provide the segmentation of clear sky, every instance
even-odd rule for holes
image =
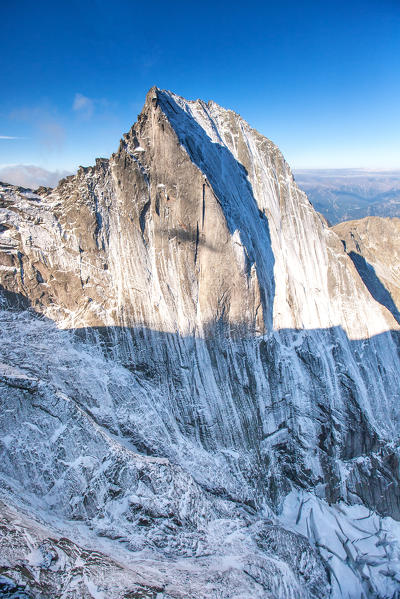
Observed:
[[[33,164],[48,169],[75,169],[79,164],[90,165],[96,156],[108,156],[117,149],[120,136],[131,127],[143,104],[146,92],[153,85],[171,90],[190,99],[211,99],[238,112],[262,133],[277,143],[293,168],[363,167],[400,168],[400,0],[271,0],[242,2],[202,1],[70,0],[63,2],[40,0],[2,0],[0,50],[1,61],[0,126],[0,164]]]

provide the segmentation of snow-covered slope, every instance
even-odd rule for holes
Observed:
[[[2,288],[0,389],[2,402],[0,442],[3,501],[25,522],[13,557],[11,534],[5,535],[8,561],[3,572],[21,586],[27,581],[16,565],[22,561],[30,573],[31,596],[41,596],[38,582],[49,579],[47,593],[53,597],[57,587],[72,597],[137,597],[255,598],[392,597],[400,581],[398,525],[400,510],[398,459],[400,367],[398,325],[389,310],[373,299],[336,234],[328,228],[299,189],[278,149],[235,114],[212,103],[190,102],[154,87],[148,94],[143,111],[115,154],[62,181],[57,189],[30,191],[3,184],[0,199],[0,283]],[[30,563],[30,551],[39,551],[46,528],[50,539],[56,530],[78,545],[74,555],[98,545],[101,565],[117,562],[130,571],[114,585],[91,567],[74,583],[72,560],[54,561],[47,567]],[[23,549],[26,527],[38,528],[25,554]],[[145,584],[137,573],[146,570]],[[365,519],[363,534],[358,519]]]

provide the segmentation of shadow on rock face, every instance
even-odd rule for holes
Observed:
[[[156,331],[147,328],[97,327],[60,331],[51,320],[26,312],[0,311],[1,361],[20,367],[39,382],[31,392],[0,381],[0,421],[4,443],[0,472],[33,496],[49,498],[49,510],[64,518],[97,522],[99,512],[110,520],[100,519],[101,534],[116,540],[132,534],[132,552],[154,544],[169,557],[189,553],[202,529],[201,517],[225,522],[239,517],[253,525],[265,518],[265,506],[277,512],[291,490],[312,492],[330,502],[361,503],[380,513],[400,520],[399,461],[393,441],[399,428],[398,400],[398,365],[399,333],[387,332],[370,339],[350,341],[342,329],[282,330],[258,338],[245,324],[233,327],[221,320],[208,324],[206,339]],[[277,526],[257,527],[255,540],[260,554],[278,556],[301,581],[304,576],[310,586],[310,596],[319,597],[320,581],[325,576],[322,563],[307,541]],[[296,567],[304,554],[309,570]],[[15,435],[15,422],[29,422]],[[308,573],[319,574],[314,585]],[[19,298],[7,297],[14,306]]]
[[[400,427],[398,404],[398,381],[400,336],[398,332],[387,332],[367,340],[350,341],[340,327],[307,331],[287,329],[260,338],[245,323],[233,325],[221,319],[207,324],[204,338],[162,332],[143,327],[93,327],[59,332],[52,322],[30,309],[36,320],[43,323],[50,356],[39,359],[44,350],[42,336],[38,335],[38,349],[34,336],[12,343],[13,353],[21,351],[17,343],[32,344],[28,352],[14,363],[40,380],[53,374],[63,393],[73,394],[83,410],[101,426],[119,431],[145,455],[166,456],[196,474],[183,454],[196,447],[205,459],[202,474],[196,478],[208,491],[248,505],[259,506],[265,498],[275,507],[293,487],[308,489],[324,484],[324,496],[333,503],[343,498],[351,502],[357,497],[379,512],[400,519],[400,502],[397,453],[390,444]],[[78,384],[82,374],[78,352],[76,364],[62,349],[65,338],[78,343],[87,356],[103,355],[106,362],[124,368],[143,391],[121,391],[119,381],[105,382]],[[14,315],[17,307],[26,305],[20,295],[2,292],[3,302],[13,308],[10,329],[17,331],[19,324]],[[226,475],[225,481],[209,465],[216,457]],[[319,462],[318,468],[310,468],[310,454]],[[100,397],[105,392],[112,400],[108,407]],[[11,365],[3,343],[2,361]],[[346,481],[342,480],[341,467],[349,469]],[[130,417],[117,418],[129,408]],[[72,369],[66,378],[62,371]]]
[[[275,290],[274,265],[275,261],[272,249],[268,220],[265,214],[259,210],[246,169],[223,143],[215,143],[193,117],[184,111],[181,106],[170,96],[159,90],[158,97],[161,106],[171,122],[180,141],[185,148],[193,163],[203,172],[223,210],[231,236],[239,230],[241,243],[245,246],[249,271],[253,264],[257,263],[257,274],[260,284],[261,298],[265,322],[267,330],[272,330],[272,315]]]
[[[0,310],[4,305],[8,309],[18,311],[22,310],[26,310],[32,306],[31,302],[28,297],[20,293],[13,292],[6,289],[0,284]]]
[[[348,255],[349,255],[360,276],[374,299],[388,309],[399,324],[400,324],[400,313],[390,293],[376,274],[374,267],[366,261],[364,257],[352,250]]]
[[[24,586],[20,586],[16,584],[10,579],[8,577],[0,576],[0,597],[3,599],[33,599],[32,595],[27,593]]]

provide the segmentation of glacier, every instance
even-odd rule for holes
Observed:
[[[0,591],[34,597],[276,599],[324,599],[395,598],[400,596],[399,383],[399,326],[391,312],[371,295],[335,231],[331,230],[298,187],[278,148],[234,113],[212,102],[188,101],[168,91],[151,88],[135,126],[123,136],[116,154],[61,181],[56,189],[27,190],[2,183],[0,189],[0,398],[0,474],[1,480]]]

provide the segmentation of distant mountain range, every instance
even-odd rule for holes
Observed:
[[[315,209],[324,215],[331,225],[348,220],[359,219],[368,216],[400,216],[400,170],[385,171],[360,169],[336,169],[314,170],[294,170],[296,182],[307,194]]]

